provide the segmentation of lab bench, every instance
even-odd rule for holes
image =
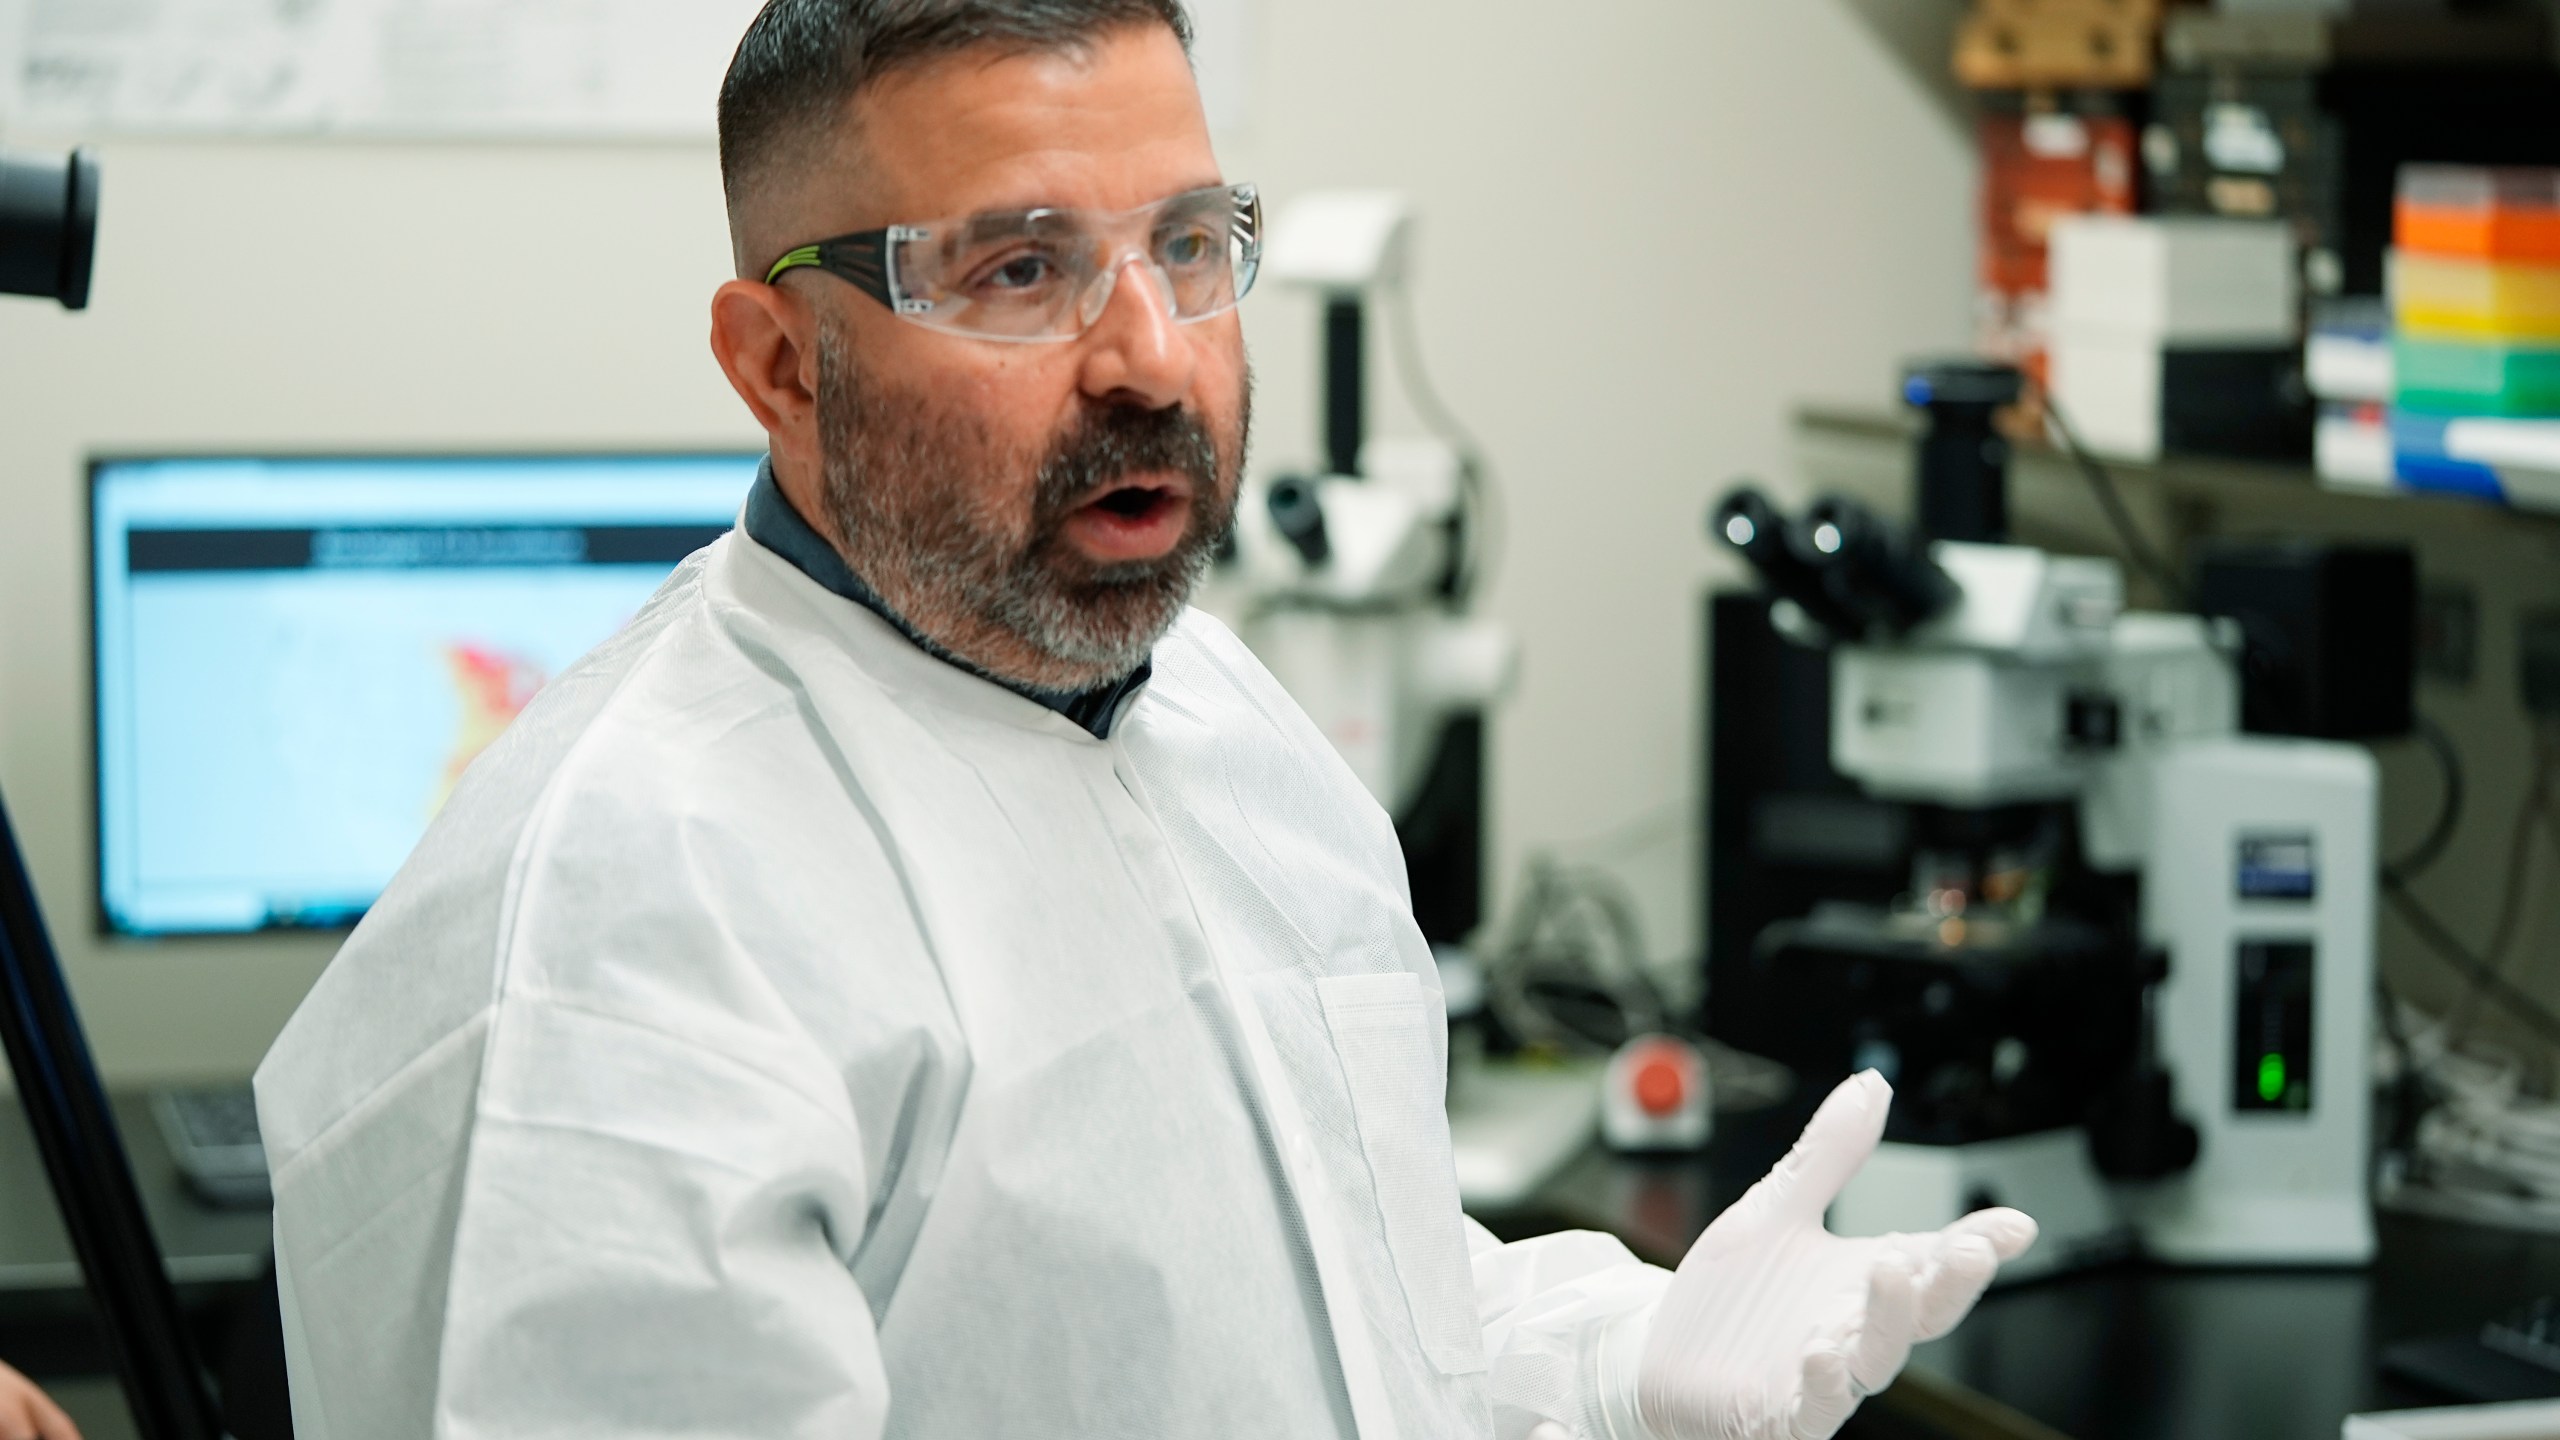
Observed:
[[[2487,1318],[2560,1289],[2560,1236],[2519,1233],[2386,1212],[2378,1216],[2379,1253],[2370,1268],[2350,1270],[2173,1270],[2131,1262],[1994,1290],[1952,1336],[1917,1348],[1903,1380],[1868,1403],[1843,1440],[2335,1440],[2346,1414],[2443,1402],[2383,1378],[2379,1351],[2398,1341],[2476,1330]],[[1530,1209],[1481,1219],[1507,1239],[1558,1228],[1596,1228],[1616,1234],[1643,1260],[1674,1265],[1705,1225],[1780,1156],[1810,1111],[1803,1103],[1728,1120],[1705,1159],[1635,1160],[1590,1151],[1546,1187]]]

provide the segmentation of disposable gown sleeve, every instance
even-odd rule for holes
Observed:
[[[758,1055],[558,999],[512,997],[369,1102],[370,1120],[299,1154],[278,1176],[281,1279],[288,1286],[298,1430],[320,1437],[799,1437],[877,1440],[889,1401],[872,1312],[846,1265],[867,1211],[861,1147],[848,1106],[811,1085],[786,1045]]]
[[[1560,1232],[1504,1245],[1470,1216],[1465,1224],[1489,1360],[1489,1389],[1497,1440],[1525,1440],[1538,1426],[1551,1423],[1579,1440],[1649,1440],[1625,1401],[1633,1386],[1618,1382],[1640,1359],[1650,1321],[1672,1272],[1639,1261],[1616,1238],[1593,1231]]]

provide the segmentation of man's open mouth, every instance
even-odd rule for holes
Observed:
[[[1107,491],[1088,503],[1087,508],[1098,510],[1119,520],[1141,524],[1161,518],[1170,510],[1184,504],[1185,492],[1181,487],[1169,484],[1152,484],[1140,482],[1122,484]]]

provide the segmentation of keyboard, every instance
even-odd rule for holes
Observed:
[[[2543,1297],[2484,1326],[2480,1342],[2491,1350],[2560,1375],[2560,1297]]]
[[[152,1109],[171,1155],[183,1179],[203,1200],[220,1208],[260,1209],[272,1204],[272,1192],[251,1089],[245,1086],[157,1091],[152,1096]]]

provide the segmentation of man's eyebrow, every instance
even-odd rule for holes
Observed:
[[[966,215],[943,221],[973,236],[999,225],[1017,225],[1027,220],[1037,221],[1054,213],[1062,217],[1067,214],[1132,214],[1188,198],[1202,196],[1204,192],[1222,192],[1232,187],[1232,183],[1221,178],[1213,178],[1204,182],[1182,186],[1138,205],[1124,209],[1068,205],[1039,200],[982,207]]]
[[[1074,228],[1069,212],[1056,206],[981,211],[958,223],[960,238],[969,242],[1027,229],[1037,233],[1050,234],[1067,232]]]

